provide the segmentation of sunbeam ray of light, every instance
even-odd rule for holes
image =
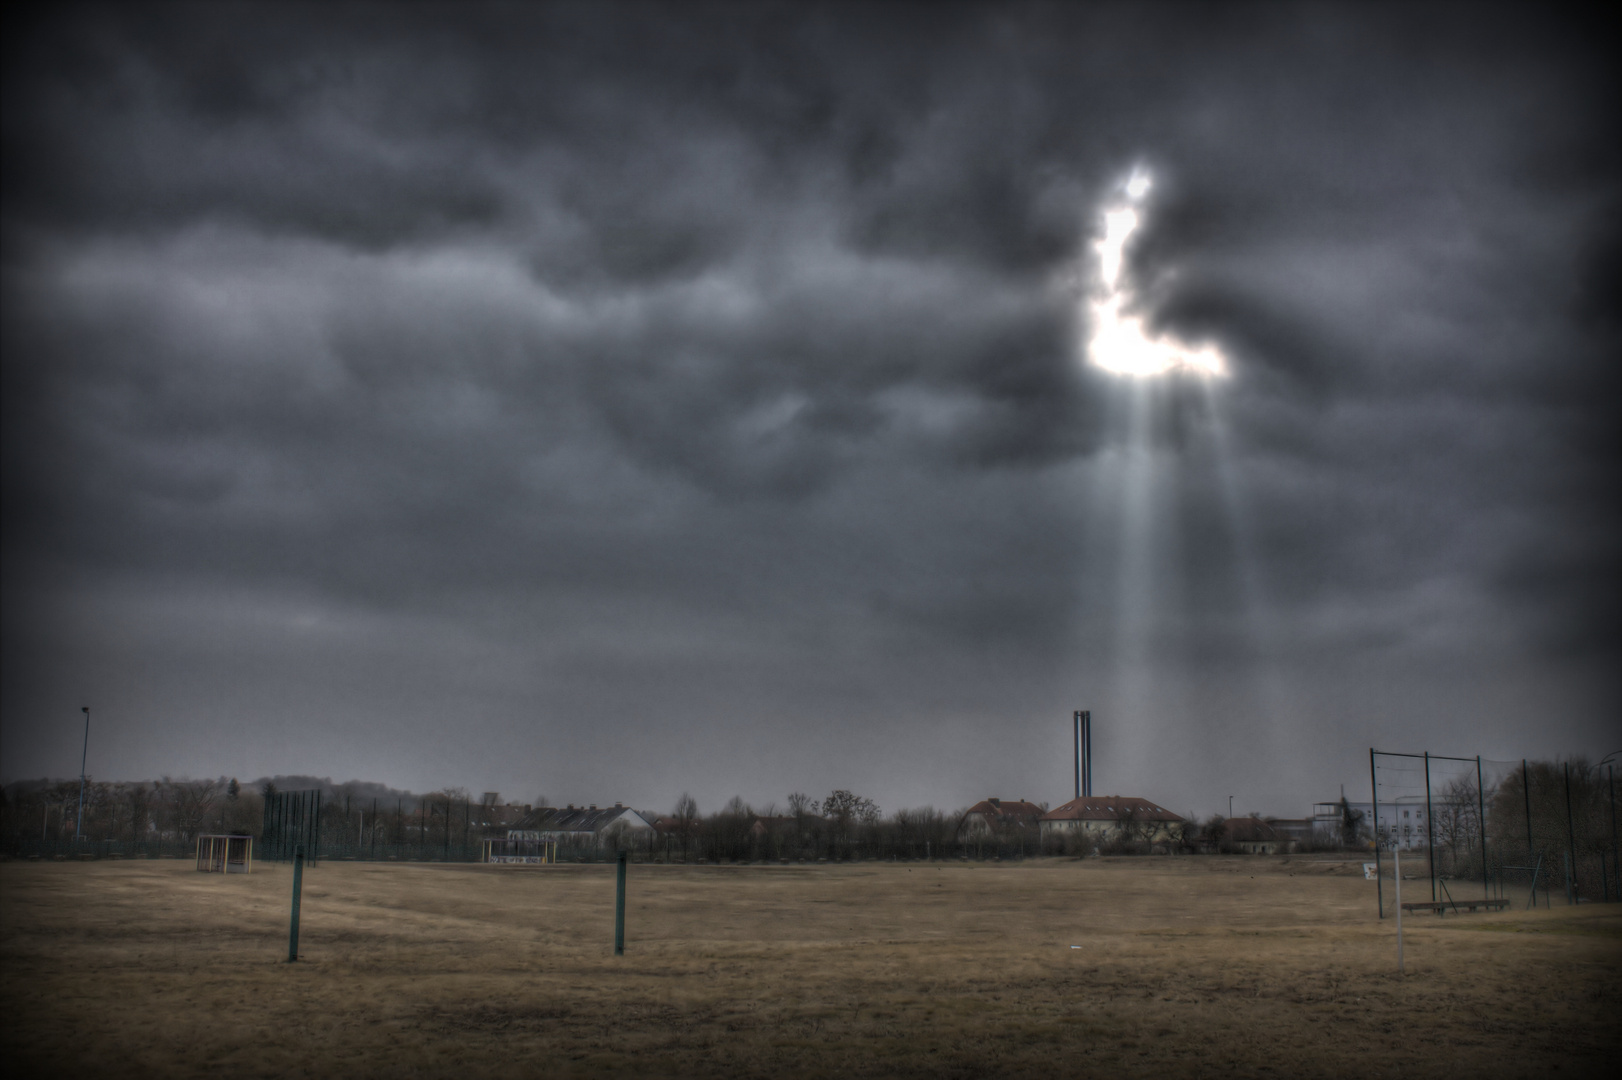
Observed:
[[[1290,704],[1278,657],[1281,638],[1261,575],[1245,482],[1233,446],[1224,400],[1215,388],[1206,382],[1202,392],[1212,445],[1211,461],[1214,466],[1225,523],[1234,549],[1234,570],[1240,586],[1242,609],[1239,613],[1249,646],[1248,666],[1262,718],[1274,738],[1268,744],[1276,747]]]
[[[1274,644],[1246,511],[1243,484],[1234,458],[1221,392],[1230,363],[1215,343],[1189,344],[1168,335],[1147,332],[1127,261],[1129,245],[1145,220],[1144,204],[1153,182],[1139,167],[1101,210],[1101,228],[1089,249],[1095,260],[1086,297],[1086,360],[1104,371],[1126,377],[1112,394],[1106,442],[1095,466],[1093,511],[1113,519],[1112,622],[1107,636],[1109,661],[1101,690],[1119,722],[1102,727],[1100,782],[1107,788],[1150,782],[1158,729],[1192,708],[1192,686],[1164,676],[1172,658],[1200,648],[1200,634],[1213,626],[1230,638],[1220,647],[1228,662],[1244,666],[1246,709],[1272,735],[1286,712],[1285,694],[1273,668]],[[1223,538],[1206,538],[1231,544],[1232,564],[1227,570],[1237,594],[1215,622],[1201,618],[1184,586],[1185,541],[1184,501],[1203,490],[1214,490]],[[1177,385],[1199,385],[1202,419],[1187,418],[1194,427],[1168,441],[1160,425],[1179,416]],[[1215,743],[1204,751],[1223,753]]]

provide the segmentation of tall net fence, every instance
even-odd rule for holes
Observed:
[[[1562,762],[1530,761],[1491,761],[1483,764],[1494,779],[1488,793],[1487,826],[1491,850],[1508,888],[1529,892],[1534,883],[1545,904],[1557,897],[1571,903],[1622,899],[1622,883],[1618,876],[1617,794],[1613,767],[1598,768],[1581,758]]]
[[[1561,762],[1504,760],[1371,751],[1374,797],[1367,822],[1376,841],[1382,876],[1390,876],[1399,859],[1406,879],[1424,878],[1419,900],[1443,903],[1478,898],[1502,899],[1518,908],[1558,900],[1571,904],[1622,899],[1622,880],[1618,874],[1617,806],[1613,766],[1598,767],[1581,758]],[[1382,888],[1379,904],[1386,914],[1390,898]],[[1404,893],[1405,903],[1415,898],[1411,884]]]

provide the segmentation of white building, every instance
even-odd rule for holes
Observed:
[[[617,802],[613,807],[598,808],[595,804],[585,807],[538,807],[523,818],[509,835],[522,834],[516,839],[549,841],[577,848],[587,846],[610,847],[628,843],[641,844],[653,835],[653,826],[638,812]]]
[[[1373,803],[1347,800],[1347,805],[1358,818],[1359,835],[1363,837],[1378,835],[1382,847],[1387,848],[1400,844],[1403,849],[1424,848],[1427,844],[1427,810],[1425,801],[1379,802],[1377,817]],[[1339,838],[1342,828],[1342,804],[1337,801],[1314,803],[1314,832],[1329,838]]]

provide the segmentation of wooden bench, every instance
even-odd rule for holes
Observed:
[[[1405,902],[1401,905],[1404,910],[1412,912],[1419,911],[1432,911],[1439,915],[1443,914],[1450,909],[1456,913],[1463,909],[1473,913],[1478,907],[1487,910],[1498,910],[1507,907],[1511,901],[1505,898],[1478,899],[1419,902]]]

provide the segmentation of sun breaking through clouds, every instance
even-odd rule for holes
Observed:
[[[1139,302],[1125,265],[1126,246],[1143,223],[1142,205],[1153,183],[1149,171],[1139,166],[1121,187],[1121,196],[1105,206],[1102,213],[1103,235],[1092,244],[1098,260],[1098,279],[1089,303],[1091,318],[1087,354],[1094,365],[1117,375],[1140,377],[1186,372],[1208,377],[1225,375],[1229,365],[1220,350],[1207,342],[1192,346],[1171,336],[1147,332],[1142,315],[1135,313]]]
[[[987,795],[1068,798],[1071,711],[1093,709],[1099,784],[1189,813],[1255,809],[1295,817],[1365,774],[1369,744],[1505,757],[1614,750],[1620,699],[1622,162],[1616,62],[1601,23],[1525,5],[1434,6],[1044,4],[163,4],[48,4],[7,26],[0,275],[1,779],[309,774],[653,809],[852,789],[884,806],[967,806]],[[1288,707],[1268,712],[1255,685],[1275,672]]]

